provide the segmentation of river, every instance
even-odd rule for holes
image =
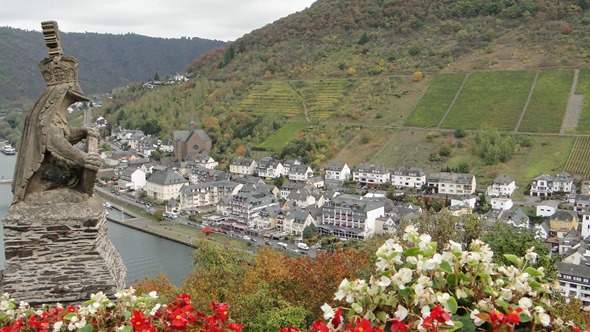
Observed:
[[[193,248],[117,224],[113,222],[108,222],[108,235],[112,242],[119,252],[127,269],[126,283],[129,287],[138,279],[148,276],[153,277],[162,273],[166,274],[175,285],[180,286],[183,280],[193,269],[192,254]],[[16,155],[10,156],[0,153],[0,178],[12,178],[16,161]],[[4,217],[12,199],[11,184],[0,184],[0,218]],[[5,258],[3,244],[4,239],[3,232],[0,232],[0,240],[2,244],[0,252],[0,265],[3,270]]]

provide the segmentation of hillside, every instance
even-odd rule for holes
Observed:
[[[587,1],[526,1],[436,0],[430,1],[318,0],[309,8],[251,32],[225,48],[209,52],[194,60],[188,68],[199,78],[184,85],[152,92],[140,97],[125,95],[129,102],[110,104],[102,111],[112,123],[132,128],[152,127],[159,123],[161,136],[170,137],[174,128],[186,128],[191,113],[214,140],[213,156],[223,163],[236,154],[259,156],[271,154],[281,158],[298,157],[319,167],[331,160],[344,160],[353,165],[363,162],[379,162],[387,166],[420,165],[428,171],[463,166],[489,177],[512,169],[522,174],[521,181],[541,171],[551,173],[563,170],[577,135],[587,135],[586,123],[590,117],[590,103],[585,99],[579,122],[563,126],[570,90],[575,88],[574,71],[581,69],[576,91],[582,96],[587,89],[584,78],[590,59],[590,14]],[[460,140],[452,137],[453,130],[466,129],[474,133],[482,128],[495,128],[504,133],[514,133],[518,143],[513,160],[526,160],[530,167],[520,169],[511,161],[490,166],[474,153],[474,135]],[[546,156],[546,162],[535,160]]]
[[[186,65],[196,57],[212,49],[223,46],[225,42],[195,38],[168,39],[148,37],[134,34],[119,35],[91,33],[60,33],[65,55],[74,56],[79,62],[79,80],[86,94],[110,92],[114,88],[126,85],[130,82],[146,81],[154,77],[157,72],[161,76],[184,71]],[[0,108],[10,105],[19,106],[24,100],[36,98],[43,88],[43,81],[38,69],[38,63],[48,55],[41,32],[29,31],[7,27],[0,27]]]

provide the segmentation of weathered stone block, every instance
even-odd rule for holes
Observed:
[[[80,303],[90,298],[90,294],[102,291],[112,296],[116,290],[123,288],[126,270],[120,256],[108,238],[106,231],[106,214],[100,198],[92,197],[80,203],[55,201],[50,204],[33,204],[21,202],[11,206],[4,220],[6,264],[0,291],[9,293],[17,300],[27,301],[33,305],[43,303]]]

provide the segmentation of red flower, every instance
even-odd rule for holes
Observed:
[[[133,327],[133,331],[154,331],[156,327],[152,327],[150,324],[152,319],[148,317],[144,317],[143,313],[135,310],[133,312],[133,317],[131,317],[130,322],[131,323]]]
[[[510,308],[509,312],[504,318],[504,322],[507,322],[512,324],[516,324],[520,323],[520,318],[519,313],[522,312],[522,308],[519,307],[515,309],[511,308]]]
[[[408,326],[402,321],[398,318],[396,318],[392,320],[389,321],[393,323],[392,324],[390,328],[390,331],[393,332],[407,332],[408,330]]]
[[[377,328],[373,328],[368,320],[363,318],[358,323],[358,319],[353,330],[349,331],[356,332],[376,332],[381,331],[381,330]]]
[[[216,315],[221,321],[225,323],[227,321],[228,317],[228,305],[224,303],[218,303],[214,301],[213,301],[211,305],[214,311],[216,311]]]
[[[432,318],[438,321],[439,322],[444,323],[447,321],[451,320],[451,316],[437,303],[432,309],[430,316]]]
[[[278,332],[300,332],[300,330],[298,328],[290,326],[286,327],[284,327],[278,330]]]
[[[334,316],[331,321],[332,327],[337,329],[342,322],[342,308],[338,308]]]
[[[234,322],[231,322],[227,327],[230,331],[241,332],[244,325],[242,324],[238,324]]]
[[[432,315],[431,315],[423,319],[422,326],[422,328],[426,329],[428,331],[438,331],[438,324],[436,320],[433,320]]]
[[[329,328],[323,323],[322,319],[319,319],[315,321],[311,328],[309,332],[329,332]]]

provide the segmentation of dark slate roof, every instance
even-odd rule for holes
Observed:
[[[358,172],[366,173],[381,174],[385,174],[389,173],[389,170],[382,165],[376,165],[363,163],[363,164],[358,165],[355,171],[355,172],[360,173]]]
[[[507,185],[515,181],[514,180],[514,179],[507,175],[503,174],[504,175],[499,176],[494,179],[493,183],[499,185]]]
[[[551,220],[569,221],[573,221],[576,217],[577,219],[577,214],[575,211],[565,210],[558,210],[552,215],[550,216]]]
[[[425,175],[424,171],[420,168],[414,167],[401,167],[401,166],[394,169],[393,168],[392,174],[397,175],[420,177],[421,177]]]
[[[575,277],[588,278],[590,275],[590,267],[583,265],[579,265],[563,262],[558,262],[557,265],[558,270],[560,274],[564,275],[577,276]]]
[[[331,163],[330,163],[326,169],[326,170],[333,171],[342,171],[344,167],[346,164],[342,162],[333,162]]]
[[[197,135],[204,141],[210,141],[211,139],[205,131],[201,129],[190,131],[192,130],[178,130],[174,131],[174,139],[175,141],[179,140],[184,142],[188,141],[191,136],[193,135]]]
[[[437,173],[431,173],[428,178],[429,181],[444,182],[448,183],[467,184],[471,184],[474,177],[472,174],[462,173],[458,173],[441,172]]]
[[[168,171],[157,171],[152,174],[147,181],[161,185],[171,185],[181,183],[187,183],[189,182],[176,171],[166,170]]]

